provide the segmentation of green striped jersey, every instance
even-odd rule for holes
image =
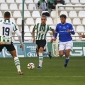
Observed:
[[[9,37],[12,37],[12,33],[16,31],[17,29],[15,24],[9,20],[0,20],[0,36],[6,36],[6,39],[5,37],[1,37],[0,39],[4,38],[2,39],[7,41],[7,35],[9,40],[10,40]]]
[[[52,30],[52,28],[48,25],[42,25],[39,23],[37,23],[36,25],[35,23],[34,30],[36,30],[36,34],[37,32],[36,36],[36,40],[46,40],[46,36],[47,32]]]

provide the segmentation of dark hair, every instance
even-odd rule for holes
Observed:
[[[9,18],[10,16],[10,12],[5,12],[4,15],[5,17]]]
[[[43,17],[48,18],[44,15],[40,16]]]
[[[63,14],[59,16],[61,17],[59,18],[65,18],[66,20],[67,16],[64,14]]]

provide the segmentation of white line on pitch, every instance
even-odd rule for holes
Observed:
[[[29,78],[40,78],[38,77],[47,78],[80,78],[85,77],[85,76],[23,76],[25,75],[18,77],[3,77],[6,78],[22,78],[26,77]]]

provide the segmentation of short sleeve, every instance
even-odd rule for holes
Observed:
[[[38,29],[39,23],[38,23],[34,25],[33,29],[36,30]]]
[[[48,26],[47,25],[48,31],[52,31],[53,30],[52,27]]]

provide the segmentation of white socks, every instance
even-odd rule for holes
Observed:
[[[42,67],[43,59],[43,53],[39,53],[39,66]]]
[[[15,57],[14,60],[14,62],[16,66],[18,72],[21,71],[19,58],[17,57]]]

